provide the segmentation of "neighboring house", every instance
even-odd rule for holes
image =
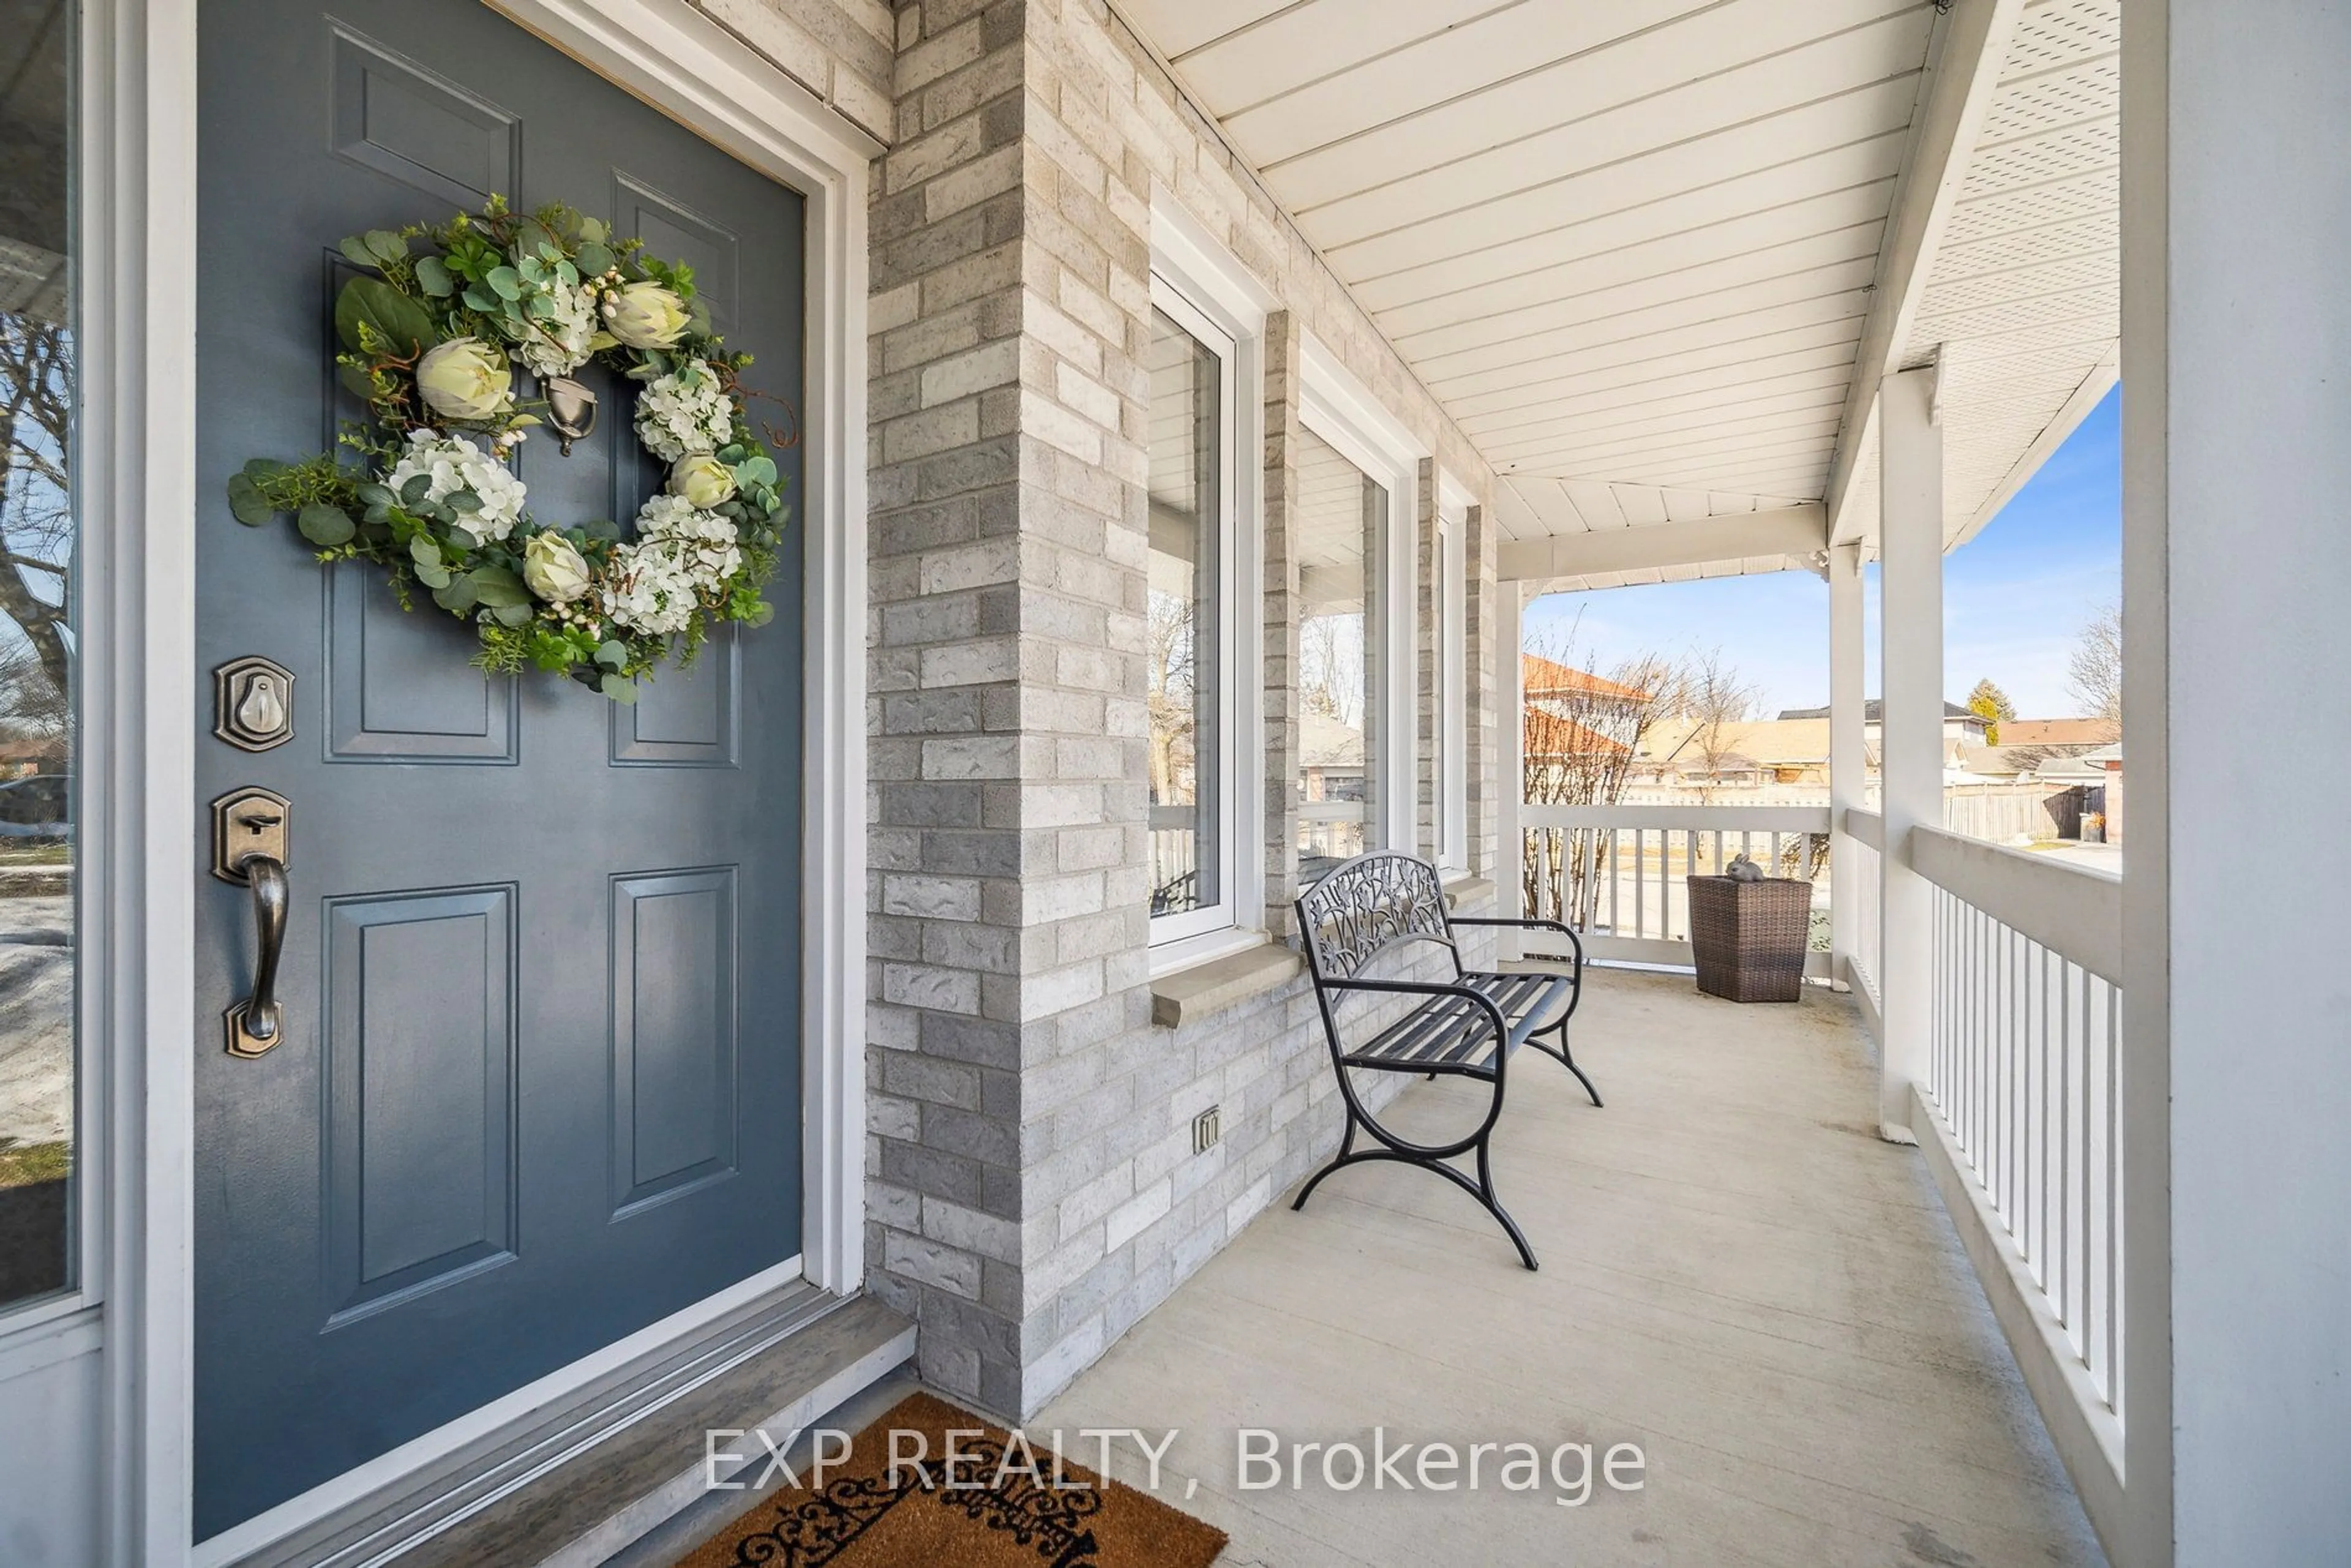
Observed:
[[[1827,786],[1828,727],[1827,720],[1753,720],[1722,725],[1711,738],[1717,756],[1710,768],[1707,758],[1709,737],[1691,719],[1678,718],[1655,726],[1645,737],[1634,773],[1644,784],[1692,787],[1701,784],[1772,784]]]
[[[1300,719],[1300,754],[1304,798],[1308,801],[1338,800],[1359,801],[1365,799],[1365,738],[1363,727],[1320,713],[1309,712]]]
[[[1529,706],[1540,705],[1555,708],[1570,700],[1585,705],[1596,703],[1604,706],[1614,703],[1629,707],[1648,701],[1651,694],[1607,679],[1589,671],[1580,670],[1532,653],[1521,654],[1522,694]]]
[[[2102,776],[2100,809],[2104,818],[2104,839],[2109,844],[2121,844],[2125,814],[2124,757],[2122,745],[2118,742],[2084,755],[2078,760],[2082,765],[2097,767]]]
[[[1629,749],[1641,708],[1651,701],[1650,694],[1535,654],[1521,654],[1521,670],[1525,756],[1538,758]]]
[[[2012,781],[2029,771],[2033,758],[2032,754],[2007,747],[1963,745],[1960,748],[1959,766],[1968,774],[1978,779]]]
[[[1765,780],[1766,769],[1753,758],[1736,751],[1717,755],[1710,762],[1703,757],[1686,758],[1677,769],[1683,779],[1695,785],[1736,788],[1753,788]]]
[[[1947,745],[1947,759],[1956,757],[1948,748],[1955,745],[1985,745],[1987,722],[1981,716],[1956,704],[1946,702],[1944,715],[1944,737]],[[1882,732],[1882,702],[1873,697],[1865,704],[1865,741],[1874,755]],[[1777,716],[1782,720],[1827,720],[1830,709],[1823,707],[1784,710]],[[2008,724],[2001,725],[2002,743],[2009,743]]]
[[[1555,716],[1547,723],[1530,725],[1523,755],[1530,760],[1545,761],[1567,757],[1600,754],[1621,755],[1633,749],[1624,741],[1603,733],[1577,720]]]
[[[0,778],[16,779],[40,773],[62,773],[70,767],[70,747],[67,737],[53,736],[0,738]]]
[[[2119,727],[2111,720],[2093,717],[2066,718],[2002,720],[1998,727],[2000,744],[2005,747],[2034,747],[2048,750],[2093,750],[2115,742]]]
[[[1633,771],[1629,766],[1650,711],[1652,694],[1533,654],[1521,654],[1521,749],[1530,799],[1584,802],[1614,800]]]

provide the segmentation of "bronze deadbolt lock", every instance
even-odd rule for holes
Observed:
[[[215,669],[215,737],[249,753],[275,748],[293,737],[292,702],[293,674],[273,661],[253,654],[224,664]]]

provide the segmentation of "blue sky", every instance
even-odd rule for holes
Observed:
[[[2022,717],[2064,716],[2076,710],[2065,681],[2068,656],[2079,627],[2120,593],[2119,391],[2110,393],[1980,533],[1945,560],[1946,692],[1960,701],[1980,678],[1989,676],[2009,694]],[[1547,596],[1528,607],[1528,648],[1554,654],[1573,637],[1573,662],[1604,669],[1649,652],[1677,657],[1714,647],[1761,692],[1760,710],[1823,706],[1827,701],[1827,585],[1809,572],[1793,572]],[[1873,565],[1866,634],[1874,694],[1877,638]]]

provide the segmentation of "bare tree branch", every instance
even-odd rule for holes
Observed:
[[[2122,622],[2119,604],[2110,603],[2101,608],[2082,628],[2070,660],[2069,685],[2085,716],[2105,721],[2112,729],[2108,740],[2120,739],[2122,667]]]
[[[1655,725],[1681,712],[1686,705],[1686,678],[1680,670],[1661,656],[1646,655],[1621,663],[1604,676],[1588,664],[1577,666],[1572,632],[1565,638],[1541,641],[1525,651],[1533,660],[1523,704],[1523,800],[1541,804],[1615,804],[1622,800],[1645,738]],[[1570,922],[1587,925],[1603,861],[1615,852],[1612,834],[1534,829],[1524,862],[1525,909],[1534,913],[1549,908],[1548,889],[1560,888]]]
[[[0,612],[11,620],[40,661],[47,684],[61,695],[72,689],[69,644],[70,568],[75,532],[69,475],[73,372],[70,334],[64,325],[13,311],[0,313]]]

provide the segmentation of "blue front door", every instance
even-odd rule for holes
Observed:
[[[245,528],[218,497],[246,458],[315,454],[358,409],[333,380],[331,300],[350,270],[335,248],[342,235],[446,219],[498,193],[520,209],[563,201],[691,266],[729,345],[756,354],[754,419],[789,432],[802,392],[804,203],[472,0],[210,0],[202,6],[199,233],[186,237],[200,291],[197,726],[199,806],[246,785],[290,801],[283,1043],[249,1060],[223,1050],[222,1010],[251,985],[256,953],[251,894],[210,876],[210,843],[191,849],[198,894],[195,1511],[204,1539],[799,1252],[800,1201],[801,523],[788,528],[770,625],[716,639],[690,673],[664,672],[631,708],[555,676],[491,677],[470,666],[471,632],[425,602],[404,613],[374,570],[316,566],[286,525]],[[588,370],[605,417],[567,456],[542,433],[522,444],[518,467],[538,517],[628,519],[664,477],[631,432],[629,385]],[[293,674],[292,741],[255,754],[214,737],[213,669],[255,654]],[[798,452],[780,447],[789,498],[799,497]]]

